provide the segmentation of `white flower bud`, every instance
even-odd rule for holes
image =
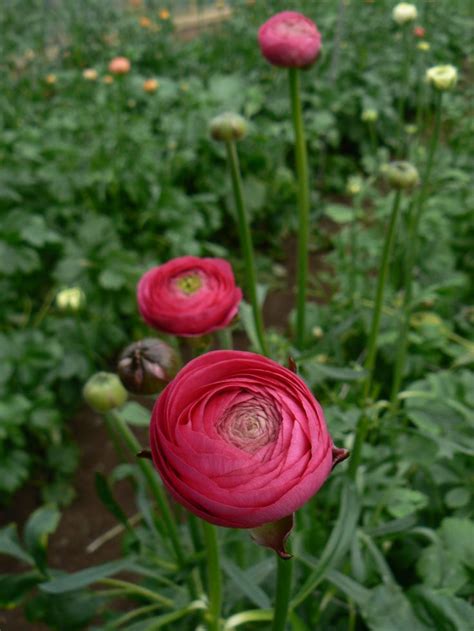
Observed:
[[[426,79],[435,89],[442,91],[448,90],[455,86],[458,76],[457,69],[451,65],[440,65],[429,68],[426,72]]]
[[[409,3],[401,2],[395,6],[392,12],[392,16],[397,24],[402,25],[413,21],[417,18],[418,14],[417,9],[415,5]]]

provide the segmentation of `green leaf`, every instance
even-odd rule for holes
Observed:
[[[348,206],[337,204],[331,204],[327,205],[324,211],[326,216],[327,216],[332,220],[337,223],[347,223],[353,221],[354,217],[354,209]]]
[[[388,585],[382,585],[371,590],[370,597],[366,603],[361,608],[361,613],[367,624],[372,631],[399,631],[402,629],[406,629],[410,631],[432,631],[432,626],[428,627],[418,619],[409,601],[404,595],[398,585],[391,583]]]
[[[133,529],[131,528],[126,515],[114,497],[113,493],[106,476],[99,472],[95,472],[95,485],[97,493],[99,497],[105,506],[116,518],[119,522],[123,524],[128,531],[132,534],[134,533]]]
[[[46,505],[35,510],[29,518],[24,529],[23,537],[26,547],[33,557],[39,569],[44,572],[46,565],[46,553],[48,538],[57,528],[61,515],[60,511],[54,505]]]
[[[4,575],[0,576],[0,607],[4,609],[11,609],[17,607],[31,590],[39,583],[43,580],[42,576],[36,571],[31,571],[25,573],[13,575]]]
[[[150,410],[135,402],[128,402],[115,413],[120,416],[126,423],[137,426],[145,427],[149,427],[151,414]]]
[[[355,533],[360,511],[360,503],[356,488],[352,481],[346,480],[342,490],[339,514],[330,536],[322,553],[317,565],[311,573],[303,585],[291,601],[291,609],[300,604],[309,596],[324,578],[328,570],[336,566],[341,562],[351,545],[352,539]]]
[[[0,554],[10,556],[31,565],[34,565],[34,558],[22,548],[18,535],[16,524],[11,524],[0,530]]]
[[[422,586],[417,586],[408,591],[408,595],[413,604],[419,618],[425,621],[430,628],[440,631],[471,631],[474,627],[474,608],[466,601],[432,589],[424,585]]]
[[[72,574],[62,574],[45,583],[42,583],[40,587],[42,591],[53,594],[60,594],[79,589],[90,585],[102,579],[116,574],[119,572],[129,569],[134,560],[130,558],[128,559],[121,559],[85,569]]]
[[[362,379],[366,376],[366,371],[362,369],[357,369],[343,368],[324,364],[320,364],[313,361],[310,363],[305,363],[305,368],[310,373],[311,379],[314,383],[317,383],[328,379],[336,381],[357,381]]]
[[[257,606],[263,609],[267,609],[271,607],[271,603],[266,593],[261,589],[257,583],[251,580],[247,573],[243,571],[234,563],[230,559],[223,557],[221,563],[224,571],[231,580],[249,600]]]

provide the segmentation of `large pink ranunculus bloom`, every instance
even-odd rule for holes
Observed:
[[[254,528],[287,516],[300,507],[319,490],[335,464],[348,456],[348,451],[335,449],[325,423],[322,409],[302,379],[290,370],[265,357],[254,353],[222,350],[207,353],[188,363],[164,390],[153,408],[150,430],[150,439],[153,461],[165,485],[176,500],[196,515],[216,525],[239,528]]]
[[[282,67],[288,67],[305,68],[314,63],[321,49],[321,36],[314,22],[300,13],[292,11],[284,11],[273,16],[259,28],[258,39],[262,54],[271,64]]]
[[[227,326],[236,315],[242,296],[242,290],[236,286],[231,265],[225,260],[217,258],[202,258],[186,256],[171,260],[160,266],[153,268],[144,274],[138,283],[137,294],[139,311],[146,322],[156,329],[172,334],[184,337],[204,335]]]

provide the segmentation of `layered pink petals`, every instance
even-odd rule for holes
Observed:
[[[258,39],[262,54],[271,64],[282,67],[289,67],[304,68],[313,64],[319,54],[321,47],[321,36],[314,22],[300,13],[291,11],[284,11],[273,16],[259,28]]]
[[[213,351],[191,361],[165,389],[155,404],[150,427],[150,441],[154,464],[173,497],[192,512],[212,523],[223,526],[241,528],[253,528],[289,515],[315,494],[327,478],[333,465],[333,444],[328,432],[321,408],[301,378],[272,360],[256,354],[236,351]]]
[[[170,261],[145,273],[140,280],[137,289],[138,308],[143,318],[150,326],[162,331],[184,337],[203,335],[227,326],[237,313],[243,292],[236,285],[231,265],[226,260],[215,258],[201,258],[186,256]]]

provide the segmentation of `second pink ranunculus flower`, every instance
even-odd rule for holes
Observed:
[[[155,404],[150,427],[150,443],[154,463],[165,485],[176,500],[198,516],[216,525],[239,528],[254,528],[290,515],[316,493],[326,479],[334,465],[348,455],[348,451],[335,448],[326,426],[322,409],[302,379],[288,369],[261,355],[237,351],[214,351],[201,356],[187,364],[165,389]]]
[[[282,67],[288,67],[305,68],[314,63],[321,49],[321,36],[314,22],[302,14],[294,11],[285,11],[274,15],[259,28],[258,39],[262,54],[271,64]]]
[[[217,258],[202,258],[186,256],[171,260],[146,272],[139,281],[137,295],[139,311],[146,322],[151,326],[161,331],[184,337],[204,335],[227,326],[237,313],[243,292],[236,285],[231,265],[225,260]]]

